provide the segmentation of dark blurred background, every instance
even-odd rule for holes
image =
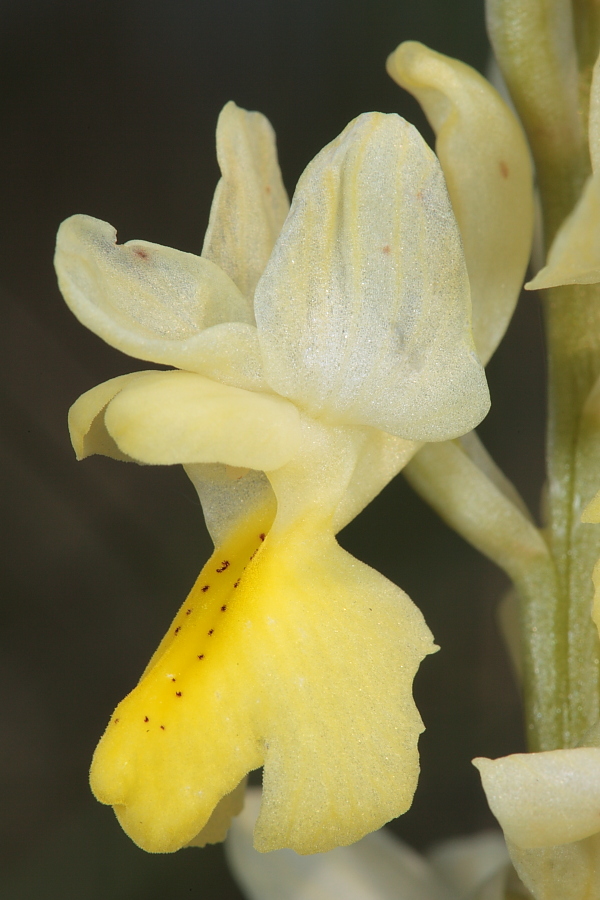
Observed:
[[[181,469],[132,466],[95,457],[77,465],[67,437],[66,412],[78,395],[98,382],[146,365],[122,356],[80,326],[60,299],[52,267],[54,236],[61,219],[83,211],[116,225],[120,242],[137,237],[199,253],[217,178],[213,133],[219,111],[227,100],[266,113],[276,129],[284,178],[290,192],[306,163],[358,113],[372,109],[400,112],[432,138],[416,103],[393,84],[384,70],[385,57],[404,39],[416,39],[484,70],[488,52],[480,0],[120,0],[0,0],[2,236],[0,241],[1,363],[1,428],[4,583],[2,592],[0,754],[2,829],[0,836],[0,896],[6,900],[167,900],[241,897],[226,870],[220,847],[160,857],[145,855],[122,834],[110,810],[99,806],[88,792],[87,771],[93,749],[115,704],[134,684],[211,549],[199,504]],[[392,827],[415,847],[493,824],[470,759],[475,755],[496,756],[523,749],[518,693],[495,624],[495,608],[507,585],[503,575],[441,524],[399,477],[340,537],[345,547],[402,586],[422,609],[442,650],[425,661],[416,681],[417,698],[427,729],[421,740],[423,770],[413,809]],[[544,390],[541,327],[535,298],[526,296],[489,371],[494,408],[479,430],[494,456],[537,511],[541,479]]]

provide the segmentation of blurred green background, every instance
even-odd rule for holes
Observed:
[[[56,286],[51,262],[56,228],[63,218],[80,211],[112,222],[122,242],[136,237],[199,253],[217,175],[213,133],[219,111],[227,100],[266,113],[276,129],[284,178],[290,192],[306,163],[358,113],[373,109],[401,113],[432,138],[416,103],[389,80],[384,59],[402,40],[417,39],[484,71],[488,56],[482,0],[59,0],[0,0],[2,238],[0,242],[2,459],[4,585],[2,590],[0,772],[2,792],[0,895],[4,900],[168,900],[242,897],[227,872],[220,847],[153,858],[135,847],[121,832],[110,810],[99,806],[88,792],[87,771],[93,749],[115,704],[134,684],[211,549],[199,504],[181,469],[130,466],[97,457],[76,465],[66,432],[66,413],[79,394],[101,381],[146,365],[122,356],[79,325],[65,307]],[[427,730],[421,740],[423,772],[412,810],[392,827],[416,847],[493,824],[470,759],[475,755],[496,756],[523,749],[518,693],[495,624],[495,609],[507,583],[502,575],[438,521],[399,477],[341,536],[342,545],[403,587],[422,609],[442,651],[424,661],[415,688]],[[489,370],[493,408],[480,430],[491,452],[537,512],[541,482],[544,393],[541,324],[535,297],[526,296]]]

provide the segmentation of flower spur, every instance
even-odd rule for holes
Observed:
[[[221,173],[201,258],[137,240],[118,247],[112,227],[85,216],[73,216],[60,227],[56,258],[60,287],[74,314],[101,337],[128,354],[178,368],[120,376],[82,395],[70,412],[71,437],[79,458],[96,453],[149,464],[183,463],[198,491],[215,550],[136,687],[117,708],[95,753],[90,779],[97,798],[113,806],[124,828],[142,848],[159,852],[221,839],[241,800],[239,787],[248,771],[263,766],[263,800],[255,831],[255,846],[262,851],[286,846],[307,854],[354,842],[410,807],[418,775],[417,739],[423,727],[412,697],[412,681],[422,658],[435,649],[421,614],[401,590],[338,547],[334,535],[372,499],[424,441],[447,440],[471,430],[488,410],[488,392],[471,336],[469,287],[459,234],[438,162],[414,129],[396,115],[363,114],[317,156],[300,179],[289,215],[268,120],[228,104],[218,120],[217,147]]]

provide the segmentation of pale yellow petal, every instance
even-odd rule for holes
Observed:
[[[586,838],[600,831],[600,749],[586,747],[525,754],[516,754],[495,760],[477,759],[473,761],[479,771],[490,808],[500,823],[507,839],[522,849],[539,848],[568,843]]]
[[[268,532],[270,519],[250,521],[210,559],[137,687],[118,707],[94,756],[90,783],[100,801],[113,805],[124,828],[139,845],[154,852],[170,852],[188,843],[204,826],[220,799],[238,784],[245,773],[264,764],[264,796],[255,834],[256,848],[265,851],[288,846],[301,853],[313,853],[354,842],[409,807],[418,776],[417,738],[423,727],[412,697],[412,681],[420,660],[434,648],[422,616],[402,591],[340,549],[331,536],[300,527],[274,540]]]
[[[106,429],[104,421],[104,412],[109,402],[126,386],[145,376],[148,372],[136,372],[130,374],[116,377],[93,388],[80,396],[70,409],[68,416],[68,426],[72,444],[78,460],[96,454],[100,454],[124,461],[135,461],[118,447]]]
[[[194,339],[204,329],[224,322],[235,321],[250,323],[252,319],[243,296],[228,276],[212,262],[197,256],[143,241],[131,241],[123,245],[116,245],[116,231],[108,224],[88,216],[76,215],[63,222],[58,232],[55,262],[60,288],[68,305],[80,321],[111,345],[135,357],[194,370],[200,362]]]
[[[296,407],[282,398],[243,390],[210,380],[194,373],[179,371],[149,373],[124,388],[109,404],[105,413],[106,428],[122,452],[141,462],[150,464],[209,463],[221,462],[229,465],[269,471],[285,464],[295,454],[300,434],[300,417]]]
[[[488,81],[468,65],[433,51],[418,42],[402,43],[388,59],[388,72],[395,81],[416,96],[436,134],[436,151],[441,163],[462,238],[471,287],[475,344],[484,365],[488,361],[506,330],[521,290],[531,250],[534,211],[532,173],[529,150],[520,125],[512,111]]]
[[[577,206],[561,225],[549,251],[546,265],[525,287],[530,290],[547,288],[565,284],[591,284],[600,282],[600,171],[589,177]]]
[[[370,113],[359,117],[316,157],[301,177],[288,218],[255,294],[255,309],[267,381],[279,393],[301,404],[310,414],[332,423],[371,425],[409,440],[439,440],[466,432],[485,415],[489,402],[483,371],[475,353],[470,328],[469,286],[459,235],[438,161],[414,128],[398,116]]]
[[[289,209],[289,204],[278,164],[274,132],[268,120],[259,112],[248,112],[229,101],[220,114],[217,127],[217,155],[222,175],[216,190],[201,256],[215,263],[228,274],[246,298],[251,311],[254,290],[266,264]]]

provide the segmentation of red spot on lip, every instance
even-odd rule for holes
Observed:
[[[391,251],[390,245],[388,244],[387,244],[383,246],[382,251],[384,254],[389,255]]]
[[[119,719],[117,718],[116,717],[113,721],[115,724],[119,722]]]
[[[176,627],[174,632],[176,636],[179,632],[181,627],[179,626],[177,627]]]
[[[224,605],[221,607],[221,611],[223,612],[226,611],[227,607],[228,606]]]
[[[164,725],[160,725],[160,728],[163,730],[165,730],[165,726]]]
[[[204,654],[200,654],[199,656],[198,654],[198,659],[201,660],[204,658]]]
[[[201,589],[202,592],[207,592],[210,586],[211,585],[204,585]]]
[[[220,567],[216,569],[216,573],[221,573],[225,571],[229,566],[230,564],[229,560],[223,560]]]
[[[214,629],[210,629],[208,632],[209,637],[210,636],[214,633]]]
[[[176,680],[176,678],[174,677],[171,678],[172,682],[175,682]]]
[[[192,611],[192,608],[190,608],[186,610],[186,615],[190,615]]]
[[[237,588],[239,584],[241,579],[238,579],[233,585],[234,590],[236,588]]]
[[[176,694],[177,697],[181,697],[182,696],[182,692],[181,691],[177,691]]]
[[[144,249],[139,247],[135,247],[133,251],[135,255],[142,259],[146,260],[150,257],[149,256],[148,252]]]
[[[265,540],[266,535],[265,533],[261,533],[259,536],[260,540],[263,541]]]
[[[149,721],[149,717],[147,716],[144,717],[144,722],[148,722]]]
[[[503,178],[507,178],[509,174],[509,170],[508,166],[505,161],[501,160],[499,163],[499,166],[500,172]]]

